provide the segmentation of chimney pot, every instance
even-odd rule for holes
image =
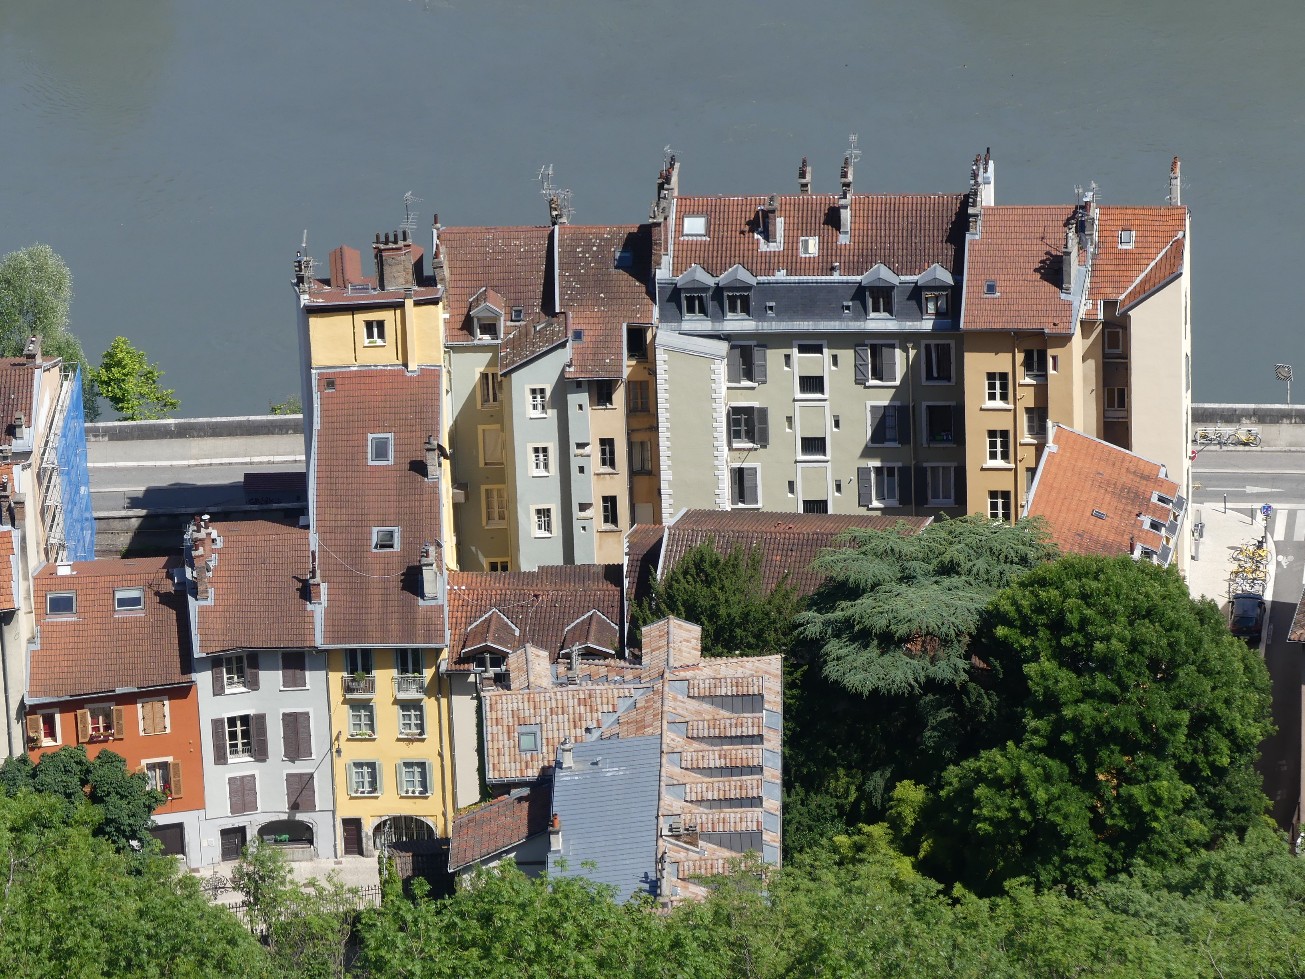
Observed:
[[[559,813],[553,813],[549,823],[550,844],[549,848],[552,853],[560,853],[562,849],[562,842],[561,821]]]

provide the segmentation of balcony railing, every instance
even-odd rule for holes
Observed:
[[[345,697],[373,697],[375,693],[375,676],[369,676],[357,677],[353,676],[345,676],[343,687]]]
[[[824,437],[815,437],[805,436],[800,438],[800,452],[803,457],[825,457],[828,451],[827,446],[827,439]]]
[[[425,696],[426,678],[422,673],[413,675],[397,675],[393,680],[395,698],[421,698]]]
[[[798,395],[813,396],[821,396],[825,395],[825,379],[823,375],[799,375],[798,380]]]

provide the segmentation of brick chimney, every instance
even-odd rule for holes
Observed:
[[[420,559],[421,579],[421,596],[424,601],[439,601],[441,596],[439,562],[436,556],[436,549],[434,545],[428,544],[423,546]]]
[[[807,157],[803,157],[798,170],[798,180],[799,194],[806,195],[811,193],[811,182],[812,184],[811,169]]]
[[[27,362],[37,364],[42,363],[41,348],[41,339],[37,336],[33,335],[29,339],[24,350],[24,357]]]
[[[427,437],[424,447],[426,478],[429,482],[438,479],[442,447],[433,435],[432,435]]]
[[[762,235],[767,243],[773,245],[778,242],[778,204],[777,195],[768,195],[762,217]]]
[[[669,217],[672,200],[678,195],[679,162],[673,154],[668,157],[666,164],[658,174],[656,197],[650,210],[650,221],[664,221]]]
[[[25,494],[21,493],[14,493],[12,499],[12,504],[14,524],[17,528],[25,525]]]
[[[383,291],[411,288],[415,286],[415,274],[411,242],[406,228],[401,232],[385,233],[383,241],[374,242],[373,248],[377,273],[378,287]]]
[[[15,441],[20,441],[26,437],[26,424],[25,415],[20,412],[15,416],[14,425],[14,437]]]

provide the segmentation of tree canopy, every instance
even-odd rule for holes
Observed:
[[[163,389],[160,383],[163,372],[159,366],[149,362],[144,352],[133,347],[126,338],[119,336],[114,339],[104,354],[99,367],[92,370],[91,377],[100,395],[107,400],[124,419],[129,421],[160,418],[180,406],[172,389]]]

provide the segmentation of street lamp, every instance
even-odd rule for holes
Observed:
[[[1278,380],[1285,381],[1287,385],[1287,405],[1291,405],[1290,387],[1292,378],[1292,366],[1288,364],[1277,364],[1275,367],[1275,375]]]

